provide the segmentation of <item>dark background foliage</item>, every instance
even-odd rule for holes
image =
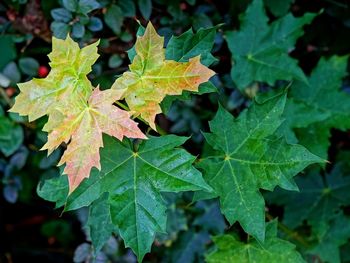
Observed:
[[[178,35],[192,27],[196,30],[221,24],[215,39],[213,54],[219,60],[211,67],[218,73],[212,80],[218,89],[217,93],[194,96],[182,101],[175,101],[166,115],[160,115],[157,120],[161,128],[168,133],[192,136],[185,146],[190,153],[197,155],[206,150],[200,130],[208,131],[208,121],[213,118],[219,102],[236,116],[246,107],[257,92],[269,90],[266,84],[255,84],[243,91],[238,90],[230,77],[231,57],[222,31],[239,29],[239,17],[249,4],[250,0],[225,1],[199,0],[85,0],[1,0],[0,5],[0,215],[0,262],[72,262],[94,262],[135,262],[136,258],[129,250],[124,248],[123,241],[118,237],[112,237],[94,260],[89,240],[83,227],[86,221],[86,210],[61,214],[61,210],[55,210],[52,204],[40,199],[35,192],[40,179],[55,176],[59,173],[56,164],[61,154],[59,150],[48,156],[39,150],[46,140],[46,134],[41,131],[44,120],[28,123],[26,119],[7,112],[18,92],[16,83],[26,81],[34,77],[45,77],[49,70],[47,54],[51,51],[51,35],[62,38],[68,33],[82,45],[101,39],[99,50],[100,56],[89,77],[95,85],[99,83],[103,89],[110,87],[116,76],[127,70],[129,62],[126,51],[133,46],[139,23],[144,25],[150,19],[167,41],[171,35]],[[184,194],[177,196],[168,194],[166,198],[169,203],[168,235],[158,235],[151,252],[145,258],[145,262],[203,262],[204,254],[211,250],[210,236],[225,232],[235,233],[245,240],[246,236],[237,223],[230,227],[220,213],[217,201],[202,201],[191,205],[191,196]],[[294,0],[284,1],[264,0],[268,15],[272,21],[288,12],[300,16],[307,12],[322,12],[311,24],[305,27],[305,34],[297,40],[296,48],[290,51],[290,55],[298,60],[300,66],[306,74],[310,73],[321,57],[350,54],[350,3],[346,0]],[[332,130],[331,143],[329,150],[329,162],[321,173],[323,178],[341,169],[341,173],[347,176],[349,171],[348,165],[350,134],[344,131]],[[281,236],[296,244],[301,252],[306,251],[310,245],[318,242],[307,223],[295,228],[285,221],[280,224]],[[288,218],[288,207],[292,207],[290,199],[295,205],[306,201],[290,195],[284,203],[278,194],[268,194],[268,217]],[[350,247],[347,237],[342,241],[334,235],[331,243],[341,248],[341,262],[350,262]],[[305,255],[309,262],[324,262],[318,251]],[[345,78],[343,90],[350,91],[349,80]],[[345,214],[350,215],[349,207],[341,205]]]

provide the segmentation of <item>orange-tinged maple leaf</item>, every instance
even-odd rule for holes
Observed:
[[[198,91],[198,86],[207,81],[216,73],[200,63],[200,57],[198,56],[191,59],[187,62],[178,62],[171,60],[165,60],[164,38],[158,35],[151,23],[148,23],[147,27],[143,36],[137,38],[135,46],[136,54],[130,67],[130,71],[125,73],[113,83],[112,89],[125,90],[123,97],[131,110],[148,122],[151,127],[155,130],[155,117],[158,113],[162,113],[159,105],[166,95],[180,95],[184,90],[193,91]]]
[[[66,164],[64,173],[68,175],[69,183],[70,193],[81,183],[84,178],[89,177],[92,167],[100,168],[100,163],[99,148],[103,146],[102,133],[105,133],[118,139],[122,140],[124,136],[132,138],[138,138],[145,139],[146,137],[139,129],[136,122],[130,119],[131,113],[120,109],[112,104],[121,97],[121,91],[109,89],[111,90],[100,91],[99,88],[95,88],[88,102],[80,106],[80,112],[69,115],[53,130],[49,133],[47,142],[42,149],[47,149],[49,153],[55,149],[63,142],[69,143],[58,165]]]
[[[59,111],[63,114],[67,112],[72,113],[82,101],[87,101],[92,91],[92,86],[86,76],[91,70],[91,67],[98,58],[97,47],[99,41],[81,49],[68,35],[64,41],[53,37],[52,46],[52,52],[49,54],[51,70],[48,76],[42,79],[36,79],[23,83],[19,83],[18,86],[21,92],[16,98],[16,102],[10,111],[19,113],[21,115],[28,115],[30,122],[50,113],[54,110]]]

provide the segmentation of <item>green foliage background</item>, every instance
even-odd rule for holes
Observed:
[[[63,213],[61,208],[55,210],[52,201],[60,208],[66,201],[67,185],[56,165],[61,155],[61,148],[49,156],[39,150],[46,141],[46,134],[41,131],[45,118],[30,123],[24,118],[7,111],[13,103],[18,90],[16,84],[37,77],[44,77],[49,69],[47,55],[51,50],[51,37],[65,38],[68,33],[83,46],[101,38],[99,49],[100,56],[89,77],[94,84],[108,89],[118,75],[124,72],[135,53],[132,48],[137,34],[142,34],[142,26],[150,19],[168,44],[166,58],[182,62],[201,53],[201,62],[217,72],[210,83],[201,87],[199,94],[168,97],[162,103],[163,114],[156,120],[164,132],[191,138],[166,137],[176,146],[184,143],[185,150],[201,158],[196,167],[203,172],[204,180],[220,194],[207,196],[203,192],[174,194],[168,192],[190,189],[185,185],[174,188],[159,186],[168,193],[154,193],[168,215],[167,221],[160,213],[154,216],[167,231],[157,234],[150,253],[145,255],[144,262],[350,262],[350,166],[349,160],[350,96],[348,58],[350,51],[350,6],[347,0],[320,0],[316,1],[294,0],[283,1],[269,0],[259,1],[159,0],[4,0],[0,4],[0,178],[0,262],[21,262],[25,261],[47,262],[136,262],[136,258],[130,249],[125,249],[124,242],[118,234],[118,229],[108,221],[101,227],[98,223],[110,213],[107,203],[109,196],[104,194],[93,200],[90,209],[68,202],[65,210],[80,209]],[[252,145],[256,145],[256,149],[268,149],[263,160],[269,160],[277,152],[279,159],[302,156],[299,150],[288,148],[285,143],[303,145],[312,153],[328,161],[302,169],[310,163],[320,160],[310,155],[303,160],[306,164],[289,168],[289,180],[295,173],[304,170],[295,177],[296,184],[276,182],[269,185],[258,176],[266,172],[245,164],[234,167],[257,180],[247,182],[245,178],[239,178],[238,185],[249,185],[246,199],[261,205],[259,214],[239,209],[240,215],[227,211],[228,207],[238,207],[241,200],[224,189],[230,186],[230,171],[224,170],[221,180],[212,181],[210,173],[220,165],[219,157],[227,153],[221,147],[250,131],[252,111],[260,121],[265,115],[275,119],[276,131],[262,129],[249,137],[247,150],[243,148],[234,158],[251,154]],[[287,96],[279,115],[269,115],[268,104],[278,105],[283,100],[273,101],[285,91]],[[176,150],[180,160],[194,161],[182,150]],[[259,232],[259,222],[267,222],[266,233]],[[254,112],[254,105],[264,102],[266,107]],[[228,141],[223,140],[222,132],[231,134]],[[206,187],[197,177],[192,183]],[[160,156],[147,156],[152,161],[159,160]],[[122,150],[121,144],[106,143]],[[228,112],[240,118],[234,122]],[[277,138],[283,150],[277,151]],[[123,224],[123,218],[116,216],[115,220]],[[258,239],[265,234],[265,243]],[[92,245],[91,236],[99,237],[94,240]],[[145,243],[153,241],[147,236]],[[176,152],[171,148],[163,151]],[[102,249],[95,254],[96,247]]]

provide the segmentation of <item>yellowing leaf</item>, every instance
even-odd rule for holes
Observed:
[[[109,89],[111,90],[100,91],[99,88],[95,88],[88,102],[79,106],[80,112],[69,115],[53,130],[49,133],[48,142],[44,145],[42,149],[46,149],[50,152],[57,148],[62,142],[69,143],[67,149],[64,153],[60,161],[59,165],[66,163],[64,171],[68,176],[69,182],[70,193],[81,183],[84,178],[89,177],[92,167],[96,167],[100,170],[100,163],[99,148],[103,147],[102,132],[121,140],[125,136],[133,138],[147,138],[139,129],[136,122],[130,119],[131,113],[121,110],[112,104],[121,97],[121,91]]]
[[[158,35],[151,23],[149,23],[143,36],[137,38],[135,46],[136,54],[130,67],[130,71],[125,73],[113,83],[112,89],[126,90],[123,96],[131,110],[148,122],[151,127],[155,130],[155,118],[156,114],[161,113],[161,109],[159,105],[166,95],[180,95],[183,90],[198,91],[198,86],[202,83],[207,82],[215,73],[200,63],[200,57],[198,56],[191,59],[187,62],[178,62],[171,60],[165,60],[164,38]]]
[[[15,104],[10,111],[19,113],[21,115],[28,115],[30,122],[50,113],[54,110],[58,111],[64,114],[67,112],[72,113],[81,102],[86,102],[91,94],[92,86],[86,76],[91,70],[91,67],[98,58],[97,47],[99,41],[82,49],[68,36],[65,40],[53,38],[53,48],[49,57],[51,61],[50,65],[52,68],[48,76],[43,79],[36,79],[23,83],[18,84],[21,93],[16,98]]]

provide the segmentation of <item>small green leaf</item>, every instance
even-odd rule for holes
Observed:
[[[66,9],[64,8],[57,8],[52,10],[51,11],[51,15],[55,21],[67,23],[72,20],[72,13]]]
[[[133,0],[122,0],[124,1],[119,1],[118,4],[122,11],[122,13],[124,17],[134,17],[136,14],[136,9],[135,4]]]
[[[19,59],[19,67],[22,72],[30,76],[35,76],[38,74],[38,70],[40,65],[39,64],[35,59],[27,57],[28,58],[23,58]]]
[[[100,19],[96,17],[91,17],[89,22],[87,26],[90,31],[94,32],[102,30],[103,26],[103,24],[101,20],[102,19]]]
[[[61,39],[65,39],[67,35],[70,30],[70,26],[68,24],[61,22],[53,21],[55,22],[52,22],[50,27],[53,32],[54,36],[57,38]]]
[[[108,66],[111,68],[116,68],[122,65],[123,61],[123,60],[118,54],[114,54],[109,58],[108,62]]]
[[[24,134],[23,133],[22,127],[20,125],[16,124],[4,116],[0,116],[0,150],[5,156],[9,156],[15,152],[21,145],[23,141]]]
[[[20,82],[21,78],[21,74],[18,68],[16,63],[15,62],[11,62],[7,64],[3,71],[3,74],[10,80],[12,84],[16,84],[16,83]]]
[[[152,1],[150,0],[138,0],[138,3],[139,9],[144,19],[149,20],[151,15],[152,9]]]
[[[72,28],[72,36],[76,38],[82,38],[84,36],[85,32],[85,26],[78,22],[74,24]]]
[[[100,7],[100,4],[95,0],[79,0],[78,8],[78,12],[82,13],[83,14],[87,14],[92,11]]]
[[[112,31],[116,34],[120,34],[124,19],[122,11],[120,7],[116,5],[112,4],[107,10],[107,11],[104,16],[104,20],[105,22]]]
[[[78,0],[62,0],[63,6],[68,10],[73,12],[77,11],[78,7]]]

